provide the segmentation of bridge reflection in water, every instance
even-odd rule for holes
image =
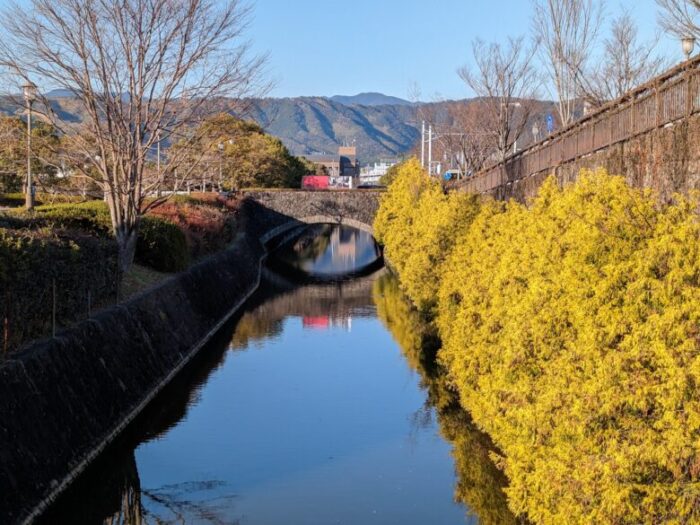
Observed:
[[[385,271],[348,281],[302,285],[289,277],[266,271],[264,284],[238,317],[222,330],[184,376],[179,377],[128,430],[120,441],[98,460],[44,518],[44,523],[181,523],[312,524],[345,523],[380,524],[515,523],[505,507],[502,476],[489,460],[490,443],[473,429],[466,414],[460,411],[434,364],[434,341],[402,298],[393,277]]]
[[[333,279],[350,274],[362,273],[363,270],[375,268],[377,262],[381,260],[381,253],[371,234],[348,226],[335,224],[319,224],[317,225],[303,226],[292,233],[292,237],[281,243],[273,255],[274,260],[278,261],[297,271],[320,280]]]

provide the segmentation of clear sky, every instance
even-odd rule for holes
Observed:
[[[530,35],[531,0],[256,0],[254,4],[254,17],[249,34],[257,51],[270,53],[268,71],[276,85],[270,95],[277,97],[311,95],[352,95],[360,92],[375,91],[408,99],[414,85],[419,86],[423,101],[438,98],[463,98],[472,95],[456,74],[457,68],[469,63],[471,41],[477,37],[487,41],[504,41],[508,36]],[[623,6],[628,8],[639,24],[642,37],[653,39],[657,32],[657,8],[654,0],[607,0],[606,20],[612,18]],[[659,46],[665,54],[676,60],[682,60],[680,44],[662,34]]]

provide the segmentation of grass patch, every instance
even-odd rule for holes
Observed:
[[[122,286],[121,292],[124,299],[128,299],[144,291],[157,285],[172,275],[169,273],[159,272],[148,267],[134,263],[128,273],[123,277],[121,286]]]

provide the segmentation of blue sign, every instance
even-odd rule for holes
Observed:
[[[445,181],[447,181],[451,180],[453,175],[452,172],[448,171],[444,173],[443,177]]]
[[[547,132],[550,134],[554,131],[555,124],[553,115],[551,113],[547,114],[546,119]]]

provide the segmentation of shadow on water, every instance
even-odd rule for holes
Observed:
[[[452,458],[437,459],[442,446],[429,445],[425,454],[426,467],[410,465],[403,470],[391,464],[372,466],[387,476],[395,469],[403,475],[413,471],[418,480],[400,479],[381,483],[422,487],[430,516],[435,516],[434,523],[466,523],[502,524],[519,523],[508,510],[503,489],[506,480],[490,459],[494,450],[487,438],[478,432],[458,404],[434,358],[438,341],[403,298],[394,277],[385,270],[349,281],[337,274],[334,281],[310,284],[308,279],[299,282],[297,270],[281,274],[265,268],[263,282],[239,314],[229,321],[186,369],[146,409],[111,447],[103,453],[40,520],[40,524],[249,523],[251,507],[245,507],[237,486],[211,469],[208,476],[180,473],[172,483],[172,451],[159,452],[154,459],[148,447],[156,447],[197,417],[207,396],[222,396],[212,391],[221,373],[231,368],[232,358],[238,370],[246,366],[233,357],[256,356],[243,350],[284,343],[284,354],[293,354],[300,344],[308,347],[310,334],[331,335],[350,331],[349,323],[371,323],[378,317],[401,348],[403,358],[419,377],[423,391],[410,394],[419,400],[407,424],[418,434],[431,435],[438,431],[451,450]],[[376,425],[404,402],[371,397],[372,374],[362,374],[363,366],[376,367],[376,381],[400,384],[406,379],[385,377],[397,366],[395,360],[354,364],[331,362],[334,368],[358,377],[347,386],[360,391],[332,408],[345,419],[332,431],[344,435],[340,442],[349,457],[373,465],[389,454],[362,460],[363,440],[347,433],[363,424]],[[284,508],[301,496],[275,494],[277,478],[294,479],[300,473],[321,472],[335,461],[324,454],[321,462],[310,453],[301,465],[259,466],[273,481],[247,480],[241,485],[254,494],[260,484],[273,494],[273,504]],[[426,520],[414,511],[415,502],[398,494],[383,509],[391,522],[422,523]],[[224,414],[215,413],[212,419],[225,426],[223,449],[214,435],[196,435],[198,446],[212,447],[215,460],[226,461],[235,445],[228,442],[231,424]],[[340,486],[346,495],[340,500],[323,501],[323,495],[318,496],[319,513],[352,497],[352,507],[362,507],[363,492],[351,484]],[[292,442],[298,429],[289,428],[290,435],[264,433],[251,437],[274,462],[274,450],[266,453],[265,448],[284,440]],[[331,245],[332,229],[323,241],[303,243],[302,256],[314,259]],[[259,518],[262,523],[297,523],[294,513],[277,515]],[[277,367],[293,376],[314,368],[302,362],[295,368],[284,364]],[[359,519],[356,514],[346,513],[341,521],[349,523],[387,523],[383,521]],[[450,471],[453,462],[455,477],[440,478],[435,472],[436,461]],[[261,388],[255,377],[237,376],[243,388]],[[354,464],[342,464],[342,476],[352,483]],[[367,403],[386,405],[367,420]],[[267,360],[257,372],[275,374],[273,363]],[[294,388],[268,394],[286,397],[299,395]],[[307,481],[290,489],[321,491]],[[393,385],[386,391],[402,400],[407,395]],[[328,441],[320,428],[318,442],[307,446],[318,448]],[[230,400],[257,407],[256,398]],[[356,359],[368,360],[378,349],[372,349],[369,354],[356,353]],[[315,359],[335,359],[326,348]],[[267,392],[244,391],[238,395],[266,396]],[[291,327],[289,319],[299,319],[302,331]],[[300,341],[285,343],[291,329]],[[233,477],[245,477],[245,461]],[[318,381],[314,376],[297,378],[303,383]],[[178,450],[177,455],[197,454],[198,450]],[[293,463],[300,460],[293,455],[280,461]],[[455,504],[449,501],[449,487],[453,486]],[[275,414],[263,413],[257,416],[265,421]],[[329,522],[320,513],[315,522]],[[303,408],[295,417],[307,418]],[[308,359],[304,354],[287,359]],[[367,346],[363,339],[352,344]],[[301,428],[310,423],[299,421]],[[361,266],[367,258],[359,258]]]

